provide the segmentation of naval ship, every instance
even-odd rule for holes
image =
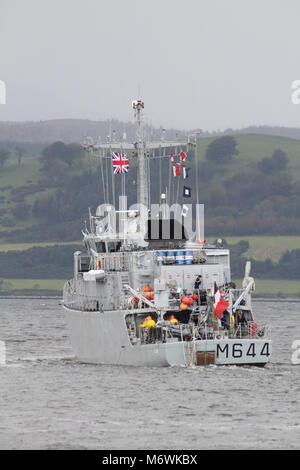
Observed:
[[[188,137],[184,142],[151,142],[146,137],[144,118],[144,103],[141,99],[132,102],[136,123],[136,141],[132,143],[115,143],[95,144],[87,139],[84,144],[86,150],[98,158],[102,169],[104,158],[112,164],[112,183],[123,189],[118,210],[107,199],[97,209],[94,215],[89,211],[89,225],[82,231],[84,250],[74,252],[74,277],[64,285],[63,302],[72,346],[78,360],[87,363],[139,366],[207,366],[226,365],[265,366],[270,360],[272,349],[269,326],[258,323],[254,316],[251,301],[251,295],[255,287],[254,279],[250,275],[250,262],[246,263],[244,280],[240,289],[231,280],[229,251],[220,238],[214,246],[204,240],[204,206],[199,204],[197,154],[197,135]],[[196,204],[179,206],[177,199],[175,209],[170,210],[172,199],[170,179],[185,171],[186,156],[193,153],[195,157]],[[150,204],[150,159],[158,156],[169,165],[169,184],[159,196],[158,204]],[[137,176],[137,203],[128,209],[125,188],[125,180],[129,162],[125,152],[130,153]],[[102,183],[105,197],[105,179],[102,172]],[[187,227],[188,211],[192,227]]]

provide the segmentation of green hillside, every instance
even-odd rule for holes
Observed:
[[[275,262],[278,262],[283,253],[288,250],[290,251],[293,250],[300,249],[300,236],[229,236],[230,237],[225,237],[228,244],[232,245],[236,244],[241,241],[247,241],[249,244],[249,249],[245,252],[244,256],[253,258],[258,261],[265,261],[266,259],[270,259]],[[216,237],[214,238],[209,238],[208,241],[213,242]]]
[[[289,159],[289,163],[287,171],[291,175],[293,179],[300,179],[300,140],[293,139],[282,137],[251,134],[248,135],[240,135],[234,136],[234,137],[238,145],[239,156],[235,157],[233,162],[226,165],[224,168],[225,173],[233,175],[242,172],[252,172],[254,165],[264,157],[269,156],[277,149],[283,150],[287,155]],[[199,140],[198,151],[198,156],[201,161],[205,161],[205,154],[208,146],[215,138],[204,138]]]
[[[11,232],[18,230],[24,230],[24,236],[19,239],[25,242],[27,239],[26,230],[41,222],[34,215],[31,210],[24,216],[15,214],[15,210],[17,206],[24,203],[31,209],[38,198],[50,197],[61,187],[63,187],[63,182],[53,182],[53,178],[41,171],[41,163],[39,158],[25,158],[19,166],[15,158],[11,157],[5,164],[3,168],[0,168],[0,231]],[[96,161],[82,161],[68,171],[68,179],[75,175],[80,175],[87,171],[86,167],[88,166],[89,170],[96,168]],[[10,242],[9,235],[4,238],[0,236],[0,240]],[[45,240],[47,240],[47,234],[45,230]]]
[[[263,279],[259,279],[255,278],[255,291],[253,295],[255,297],[274,297],[289,298],[291,297],[296,298],[300,298],[300,285],[299,281],[285,280]],[[238,287],[241,287],[242,283],[242,279],[235,281]]]
[[[37,199],[43,199],[55,193],[60,187],[64,188],[64,181],[53,183],[53,178],[41,171],[40,160],[25,158],[19,167],[15,159],[8,160],[0,171],[0,231],[8,232],[24,228],[24,241],[26,241],[26,229],[40,222],[30,210],[26,217],[16,217],[13,212],[17,204],[23,203],[28,204],[32,209]],[[235,175],[249,175],[257,172],[256,165],[263,157],[270,156],[274,150],[279,149],[285,152],[289,160],[285,174],[289,175],[294,180],[300,180],[300,141],[282,137],[259,135],[235,135],[239,153],[231,162],[222,166],[221,171],[222,177],[227,179]],[[85,157],[74,169],[66,171],[66,178],[70,178],[76,174],[83,174],[91,171],[95,171],[96,185],[91,189],[95,201],[98,197],[99,203],[102,196],[102,192],[99,169],[97,167],[97,162],[89,157]],[[198,145],[198,157],[201,162],[205,163],[205,154],[207,147],[215,138],[200,138]],[[201,164],[199,174],[201,187]],[[202,183],[207,184],[207,177]],[[209,201],[202,201],[209,206]],[[130,191],[134,189],[130,183]],[[220,173],[220,167],[215,170]],[[299,221],[299,234],[300,232],[300,219]],[[193,168],[193,161],[190,162]],[[55,237],[58,242],[59,237]],[[127,179],[130,180],[130,174]]]
[[[65,282],[64,280],[44,279],[0,279],[0,296],[12,296],[14,295],[21,296],[25,295],[28,296],[32,295],[37,296],[42,296],[46,295],[55,296],[61,296],[62,294],[63,286]]]
[[[232,271],[235,278],[240,279],[243,274],[245,258],[253,258],[253,274],[256,279],[256,295],[298,296],[300,289],[299,281],[300,265],[296,253],[300,248],[300,141],[288,138],[253,134],[235,136],[238,152],[229,163],[212,165],[206,158],[207,147],[215,138],[200,138],[198,142],[199,176],[201,202],[205,202],[206,237],[209,242],[223,237],[232,250]],[[102,179],[98,161],[87,155],[74,163],[71,168],[61,162],[48,171],[43,170],[41,161],[32,154],[23,159],[19,166],[15,157],[9,159],[0,171],[0,253],[2,268],[0,276],[0,295],[32,294],[43,295],[60,295],[64,281],[55,278],[66,279],[72,274],[72,256],[74,245],[80,245],[81,229],[87,216],[88,207],[94,208],[103,201]],[[264,157],[270,157],[277,148],[286,153],[288,163],[285,169],[272,174],[264,173],[257,167]],[[126,177],[126,185],[129,195],[129,204],[135,200],[136,189],[134,169]],[[152,162],[151,195],[157,198],[159,192],[156,162]],[[191,151],[188,155],[188,162],[191,167],[191,177],[183,184],[190,184],[194,196],[194,159]],[[169,163],[167,159],[163,163],[163,180],[167,182]],[[111,188],[110,166],[108,162],[108,172],[103,176]],[[293,250],[294,267],[284,255]],[[173,192],[176,181],[172,178]],[[120,186],[116,177],[117,192]],[[131,169],[136,164],[131,159]]]
[[[65,242],[43,242],[13,243],[1,242],[0,245],[0,252],[18,251],[22,251],[27,250],[34,247],[41,247],[41,248],[54,246],[59,245],[65,246],[77,244],[79,245],[82,242],[79,240],[75,241]]]

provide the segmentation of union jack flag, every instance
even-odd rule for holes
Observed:
[[[115,175],[119,173],[120,174],[128,173],[129,165],[129,160],[128,160],[126,155],[121,153],[122,152],[113,152],[112,154],[112,158],[113,170]]]

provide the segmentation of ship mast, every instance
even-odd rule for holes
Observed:
[[[136,126],[136,145],[138,162],[137,163],[137,203],[143,205],[148,209],[149,205],[148,195],[149,187],[148,172],[148,168],[146,158],[146,144],[144,138],[144,133],[142,115],[142,109],[144,109],[144,102],[141,100],[135,100],[132,104],[133,109],[135,110]]]

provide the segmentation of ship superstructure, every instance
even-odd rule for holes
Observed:
[[[254,318],[251,302],[251,293],[254,288],[254,281],[250,276],[250,264],[247,262],[243,288],[237,289],[231,279],[229,250],[219,240],[216,245],[209,245],[204,239],[204,225],[203,206],[197,203],[194,218],[196,227],[194,232],[185,226],[187,205],[170,211],[171,197],[169,189],[160,194],[159,204],[151,205],[149,186],[149,159],[152,151],[158,148],[165,156],[167,152],[171,153],[170,168],[178,149],[188,151],[192,145],[195,156],[197,178],[197,136],[184,142],[146,143],[142,114],[144,103],[140,100],[132,102],[136,118],[136,141],[132,144],[102,144],[89,146],[100,159],[106,151],[116,152],[115,165],[127,165],[123,151],[130,151],[136,155],[137,179],[137,206],[127,208],[124,177],[120,177],[124,190],[118,210],[107,202],[98,208],[95,215],[89,214],[89,226],[83,233],[85,252],[74,252],[74,278],[64,286],[64,303],[72,344],[76,355],[81,361],[94,363],[151,366],[186,365],[252,365],[263,366],[270,360],[272,345],[269,328],[258,324]]]

